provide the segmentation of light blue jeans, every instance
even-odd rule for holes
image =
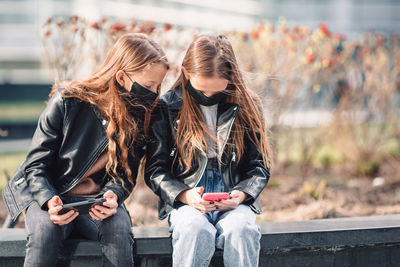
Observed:
[[[192,266],[208,266],[216,248],[223,249],[223,253],[224,265],[229,267],[240,266],[250,267],[254,266],[258,266],[261,234],[259,230],[259,226],[255,223],[256,216],[249,206],[245,205],[240,205],[234,210],[225,212],[219,211],[215,211],[204,214],[191,206],[185,205],[172,211],[169,218],[170,230],[172,233],[173,255],[173,266],[183,266],[187,267]],[[207,169],[198,186],[203,186],[206,192],[218,192],[223,187],[222,180],[218,169],[217,168]]]

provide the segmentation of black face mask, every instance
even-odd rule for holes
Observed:
[[[134,82],[131,87],[131,89],[129,92],[129,100],[133,102],[138,104],[142,104],[147,107],[150,107],[158,96],[158,92],[156,93],[153,92],[147,89],[138,83]]]
[[[224,91],[218,93],[210,97],[208,97],[201,92],[194,88],[191,83],[189,79],[185,87],[186,89],[189,93],[196,101],[199,104],[205,106],[211,106],[219,103],[226,95]]]

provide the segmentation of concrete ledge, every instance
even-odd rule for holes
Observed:
[[[399,266],[400,260],[400,215],[378,216],[332,219],[291,222],[267,222],[260,225],[262,234],[259,266],[362,266]],[[172,249],[170,235],[167,227],[134,227],[135,241],[135,266],[171,266],[171,257]],[[71,239],[66,241],[67,253],[59,256],[59,266],[99,266],[101,258],[101,248],[97,242],[79,239]],[[1,229],[0,234],[0,266],[22,266],[25,250],[26,237],[24,229]],[[223,266],[222,252],[217,250],[210,266]]]

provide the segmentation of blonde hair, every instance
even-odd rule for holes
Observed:
[[[137,72],[142,70],[151,64],[158,63],[162,63],[169,69],[169,65],[164,52],[159,45],[146,35],[138,33],[130,33],[120,37],[109,52],[105,60],[95,72],[88,78],[71,82],[65,82],[54,85],[50,95],[51,97],[60,86],[66,88],[62,93],[64,97],[73,97],[94,105],[109,122],[106,129],[106,133],[109,141],[108,148],[108,161],[106,165],[107,173],[114,179],[121,179],[116,167],[121,166],[131,184],[135,185],[132,175],[132,171],[128,163],[129,150],[134,157],[133,143],[139,131],[137,121],[129,113],[125,99],[129,91],[122,90],[116,79],[116,74],[120,69],[127,73]],[[142,106],[146,111],[144,127],[144,132],[147,132],[151,109],[145,108],[141,103],[128,103],[134,106]]]

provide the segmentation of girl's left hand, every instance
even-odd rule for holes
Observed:
[[[109,190],[102,196],[106,199],[106,202],[103,202],[102,205],[97,205],[99,204],[93,205],[93,206],[89,211],[90,216],[94,219],[97,220],[102,220],[107,218],[117,213],[118,202],[118,197],[113,191]]]
[[[247,197],[247,194],[241,191],[235,190],[230,193],[230,199],[218,201],[215,202],[216,208],[216,210],[220,210],[224,211],[236,209]]]

